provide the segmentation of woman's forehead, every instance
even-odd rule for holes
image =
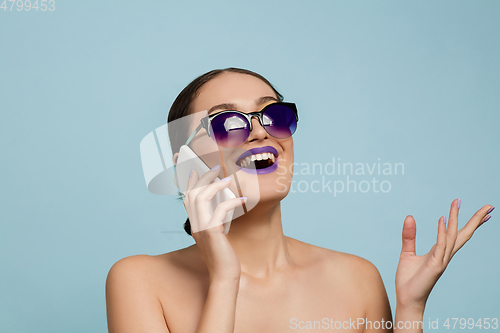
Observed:
[[[277,97],[273,89],[263,81],[258,78],[251,75],[236,73],[223,73],[205,84],[201,88],[198,95],[193,102],[193,111],[209,110],[216,105],[229,104],[233,104],[243,111],[248,108],[250,110],[254,110],[261,98],[266,96]]]

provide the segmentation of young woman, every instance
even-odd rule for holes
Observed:
[[[223,152],[224,168],[214,164],[217,160],[203,160],[212,170],[203,175],[191,172],[184,203],[189,219],[185,226],[186,231],[191,232],[196,244],[180,250],[155,256],[141,255],[124,258],[115,263],[108,274],[106,286],[107,310],[109,331],[113,333],[164,332],[258,332],[323,331],[326,327],[345,332],[388,332],[393,331],[422,332],[422,326],[407,323],[422,320],[425,304],[431,290],[453,256],[470,238],[478,226],[488,220],[494,207],[487,205],[478,210],[461,230],[457,230],[460,199],[452,201],[447,225],[444,215],[438,222],[437,242],[425,256],[415,256],[415,222],[412,216],[407,216],[403,226],[402,249],[396,276],[397,305],[393,321],[387,295],[378,270],[368,261],[357,256],[317,247],[283,235],[280,202],[287,195],[292,179],[294,117],[297,121],[294,104],[282,103],[283,98],[264,77],[246,70],[231,68],[209,72],[196,79],[181,92],[170,110],[168,122],[190,115],[195,115],[188,128],[169,129],[175,164],[180,146],[188,141],[191,149],[202,158],[207,145],[215,142]],[[220,203],[211,216],[207,202],[217,193],[227,187],[239,194],[233,174],[252,161],[240,153],[247,150],[254,155],[260,154],[261,162],[252,162],[265,171],[256,174],[258,193],[247,198],[236,198]],[[254,207],[233,220],[228,235],[224,234],[222,222],[226,212],[253,201]],[[250,176],[239,175],[238,180],[244,193],[252,193]],[[226,126],[228,119],[236,120],[244,125],[232,134]],[[196,117],[197,112],[208,110],[208,126],[199,126],[202,116]],[[230,176],[224,180],[223,168]],[[239,111],[228,115],[228,110]],[[322,318],[332,318],[328,323]],[[289,188],[283,192],[283,184]],[[213,182],[218,177],[223,180]]]

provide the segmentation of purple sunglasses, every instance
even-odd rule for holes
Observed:
[[[252,117],[256,116],[259,120],[260,125],[266,130],[268,134],[278,139],[284,139],[293,135],[297,127],[298,117],[297,109],[295,103],[280,102],[267,105],[260,111],[248,113],[244,113],[239,111],[229,110],[216,113],[202,118],[201,122],[184,144],[188,145],[196,134],[201,128],[205,129],[210,137],[215,141],[217,145],[224,147],[236,147],[244,143],[248,138],[252,129]]]

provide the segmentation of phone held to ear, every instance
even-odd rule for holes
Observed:
[[[192,170],[196,171],[200,177],[211,169],[196,155],[192,149],[185,145],[180,148],[175,174],[175,178],[176,184],[181,192],[184,194],[186,193],[187,185],[189,179],[189,175]],[[236,197],[234,193],[229,188],[225,188],[218,192],[211,200],[209,204],[210,214],[212,214],[217,206],[220,203]],[[234,209],[227,213],[222,222],[224,223],[224,233],[228,234],[234,211]],[[217,176],[216,181],[220,180]]]

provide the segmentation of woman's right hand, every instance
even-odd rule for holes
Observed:
[[[239,280],[241,272],[241,266],[238,258],[234,250],[231,246],[224,232],[223,220],[227,212],[242,204],[246,199],[238,198],[234,198],[221,203],[217,206],[212,215],[210,214],[209,207],[210,200],[220,191],[227,187],[231,184],[232,178],[228,177],[216,182],[212,182],[219,175],[220,167],[215,167],[200,178],[195,170],[193,170],[188,182],[187,188],[184,200],[184,205],[190,221],[192,235],[206,263],[210,276],[211,282],[219,280]]]

